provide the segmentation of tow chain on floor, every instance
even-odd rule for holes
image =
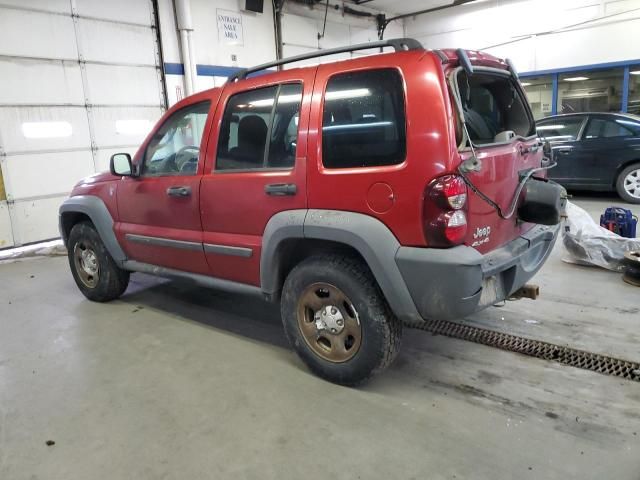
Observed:
[[[414,328],[437,334],[468,341],[522,354],[608,375],[619,377],[634,381],[640,381],[640,363],[633,362],[563,346],[519,336],[449,321],[437,320],[406,324],[410,328]]]

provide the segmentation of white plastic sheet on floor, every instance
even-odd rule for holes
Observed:
[[[640,238],[632,239],[623,237],[602,227],[593,219],[589,213],[574,204],[567,202],[566,212],[568,216],[563,221],[562,229],[563,243],[567,253],[562,260],[569,263],[596,266],[615,271],[624,271],[622,263],[625,252],[640,249]]]
[[[64,246],[62,240],[52,240],[35,244],[8,249],[0,251],[0,262],[15,260],[28,257],[51,256],[60,256],[68,254]]]

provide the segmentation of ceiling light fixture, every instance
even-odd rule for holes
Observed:
[[[572,82],[588,80],[589,78],[590,77],[579,76],[577,77],[573,77],[565,78],[564,81]]]

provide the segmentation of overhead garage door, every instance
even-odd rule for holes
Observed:
[[[166,107],[159,56],[153,2],[149,0],[3,0],[0,11],[0,249],[57,237],[57,209],[77,180],[87,175],[108,169],[109,155],[122,151],[133,153]]]

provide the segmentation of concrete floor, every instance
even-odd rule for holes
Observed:
[[[259,301],[136,274],[123,299],[106,305],[87,302],[74,286],[65,257],[24,260],[0,266],[0,480],[43,479],[296,479],[333,478],[358,479],[640,479],[640,384],[418,331],[406,329],[402,354],[390,369],[362,389],[348,389],[323,382],[309,373],[286,345],[277,308]],[[536,278],[543,296],[535,302],[525,300],[486,310],[467,322],[640,361],[640,290],[623,283],[618,274],[563,263],[559,248]],[[595,214],[612,202],[610,198],[577,201]]]

